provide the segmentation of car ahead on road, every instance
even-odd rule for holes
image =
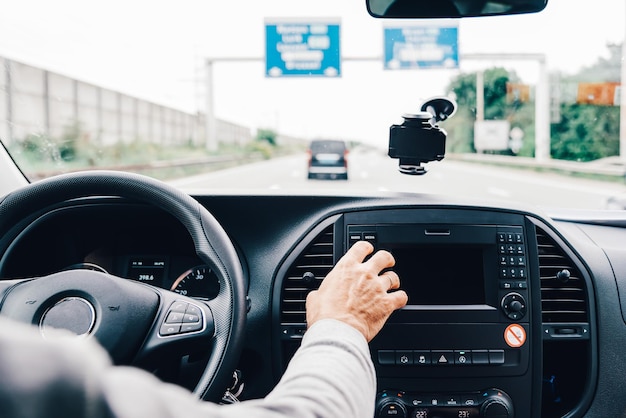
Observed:
[[[626,416],[626,210],[602,210],[610,196],[624,196],[623,174],[594,173],[586,161],[619,155],[619,120],[626,107],[616,101],[622,71],[626,2],[619,0],[484,0],[420,1],[358,0],[191,0],[176,2],[109,0],[105,2],[26,0],[4,3],[0,23],[0,316],[39,326],[68,328],[103,345],[116,364],[143,368],[162,380],[190,389],[200,399],[213,402],[264,398],[278,383],[307,331],[305,300],[352,244],[362,239],[391,252],[409,305],[393,314],[369,347],[376,374],[375,417],[427,417],[604,418]],[[345,182],[308,181],[304,151],[313,138],[346,138],[351,145],[349,169],[360,174]],[[474,132],[483,132],[503,144],[522,141],[516,156],[475,153]],[[25,387],[40,368],[32,367],[17,377],[0,372],[0,388]],[[515,133],[486,129],[491,121],[506,121]],[[325,150],[338,165],[345,152]],[[323,394],[310,387],[307,403]]]
[[[307,151],[308,155],[308,179],[320,178],[337,179],[348,180],[348,149],[345,141],[328,139],[314,139],[311,142]]]

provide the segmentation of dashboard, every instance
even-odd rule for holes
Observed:
[[[10,246],[2,266],[3,276],[12,278],[35,277],[71,269],[85,269],[99,271],[169,290],[179,294],[205,300],[214,298],[219,291],[219,282],[212,270],[196,256],[192,240],[183,226],[172,218],[152,209],[135,205],[119,205],[104,202],[97,205],[75,206],[57,208],[45,214],[22,233],[25,238],[18,240]]]
[[[551,218],[532,209],[462,202],[449,198],[415,195],[391,195],[384,197],[195,195],[196,199],[216,217],[234,243],[248,278],[248,316],[244,345],[238,366],[246,384],[241,399],[261,398],[274,387],[299,344],[306,329],[304,301],[308,292],[316,288],[344,252],[357,240],[367,240],[395,255],[403,289],[409,294],[409,305],[395,313],[369,347],[378,376],[377,417],[466,417],[499,416],[506,417],[617,416],[626,410],[626,397],[619,390],[624,378],[623,348],[626,344],[626,246],[626,219],[618,214],[610,218],[570,213]],[[152,207],[117,198],[92,198],[69,201],[44,210],[13,240],[1,243],[7,248],[0,264],[2,278],[36,277],[69,268],[104,269],[107,273],[208,301],[220,288],[209,267],[202,264],[184,227],[168,214]]]

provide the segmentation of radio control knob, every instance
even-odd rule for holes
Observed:
[[[398,396],[388,395],[386,392],[383,397],[379,400],[377,404],[375,417],[380,418],[386,418],[390,417],[399,418],[408,418],[408,412],[406,407],[402,400]]]
[[[515,292],[511,292],[504,296],[501,302],[501,307],[504,313],[509,319],[514,320],[519,320],[525,316],[527,310],[527,306],[526,301],[522,295]]]
[[[482,395],[486,397],[482,404],[480,412],[480,416],[486,418],[514,418],[512,401],[506,393],[497,389],[489,389]]]

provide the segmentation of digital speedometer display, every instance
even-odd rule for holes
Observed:
[[[129,259],[128,276],[130,279],[150,284],[158,287],[162,287],[167,265],[166,259],[162,257],[138,257]]]

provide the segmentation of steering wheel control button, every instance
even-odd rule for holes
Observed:
[[[170,311],[167,316],[165,324],[180,324],[183,320],[184,314],[179,312],[174,311]]]
[[[169,310],[170,311],[176,312],[185,313],[189,306],[188,302],[176,301],[171,306]]]
[[[79,336],[89,335],[94,328],[96,317],[95,310],[91,303],[85,299],[78,297],[66,297],[55,304],[44,313],[40,321],[40,331],[45,338],[49,332],[55,332],[50,329],[65,329]]]
[[[163,336],[168,336],[178,334],[180,333],[181,326],[177,324],[163,324],[160,329],[159,333]]]
[[[196,322],[198,323],[186,324],[181,325],[181,333],[186,333],[191,332],[198,331],[202,329],[202,323],[200,322]]]
[[[198,306],[192,304],[188,304],[187,309],[186,307],[185,313],[189,315],[193,315],[200,316],[202,311],[201,310]]]
[[[200,322],[200,318],[199,315],[191,314],[184,314],[182,322],[185,323],[193,323]]]
[[[169,336],[193,332],[200,331],[202,330],[204,326],[202,309],[198,306],[193,304],[181,301],[174,301],[171,305],[167,312],[166,317],[160,328],[159,334],[162,336]]]

